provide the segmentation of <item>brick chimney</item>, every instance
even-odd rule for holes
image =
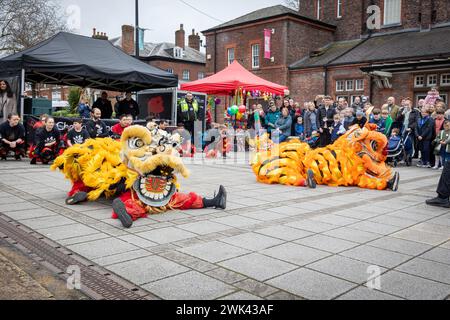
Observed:
[[[188,45],[189,47],[198,51],[200,51],[200,37],[198,33],[196,35],[195,30],[196,29],[192,29],[192,33],[188,38]]]
[[[185,32],[183,28],[183,24],[181,24],[180,27],[180,29],[175,32],[175,45],[182,48],[183,49],[185,49]]]
[[[97,29],[95,28],[93,28],[93,33],[92,38],[97,39],[104,40],[108,40],[108,37],[106,33],[102,32],[97,32]]]
[[[135,34],[135,30],[134,26],[127,25],[123,25],[122,28],[122,50],[128,54],[131,55],[135,54],[135,39],[134,41]]]

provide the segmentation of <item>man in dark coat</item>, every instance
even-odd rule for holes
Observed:
[[[421,163],[417,166],[427,168],[431,168],[430,161],[430,154],[431,142],[433,139],[434,131],[435,131],[433,119],[430,116],[429,110],[426,108],[422,108],[421,115],[416,123],[415,128],[415,134],[418,140],[418,146],[422,156]]]
[[[102,97],[97,99],[97,101],[93,104],[93,108],[98,108],[101,112],[103,119],[110,119],[112,118],[113,108],[111,103],[108,99],[108,95],[107,92],[102,92],[101,96]]]
[[[329,96],[325,96],[324,101],[324,106],[319,108],[319,118],[320,128],[319,130],[321,134],[320,139],[320,146],[325,147],[331,144],[331,134],[329,129],[331,128],[334,122],[334,115],[337,113],[335,107],[334,107],[332,98]]]

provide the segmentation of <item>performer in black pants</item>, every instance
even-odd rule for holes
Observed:
[[[445,164],[439,183],[437,189],[438,197],[426,201],[427,204],[433,206],[448,208],[450,208],[450,203],[449,199],[450,195],[450,161],[447,161]]]

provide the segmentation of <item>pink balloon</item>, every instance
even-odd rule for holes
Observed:
[[[245,105],[241,105],[240,107],[239,105],[239,113],[244,114],[246,111],[246,106]]]

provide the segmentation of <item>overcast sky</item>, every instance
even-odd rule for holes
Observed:
[[[152,30],[146,31],[145,42],[175,42],[175,32],[182,22],[185,27],[187,37],[193,30],[201,31],[259,9],[279,4],[284,4],[284,0],[139,0],[140,6],[140,27]],[[80,34],[90,36],[94,27],[101,32],[106,32],[110,38],[121,36],[121,25],[126,24],[135,25],[135,0],[60,0],[63,10],[73,11],[74,5],[80,9],[80,30],[75,31]],[[208,15],[202,14],[182,2],[185,2]],[[69,24],[78,21],[68,17]]]

